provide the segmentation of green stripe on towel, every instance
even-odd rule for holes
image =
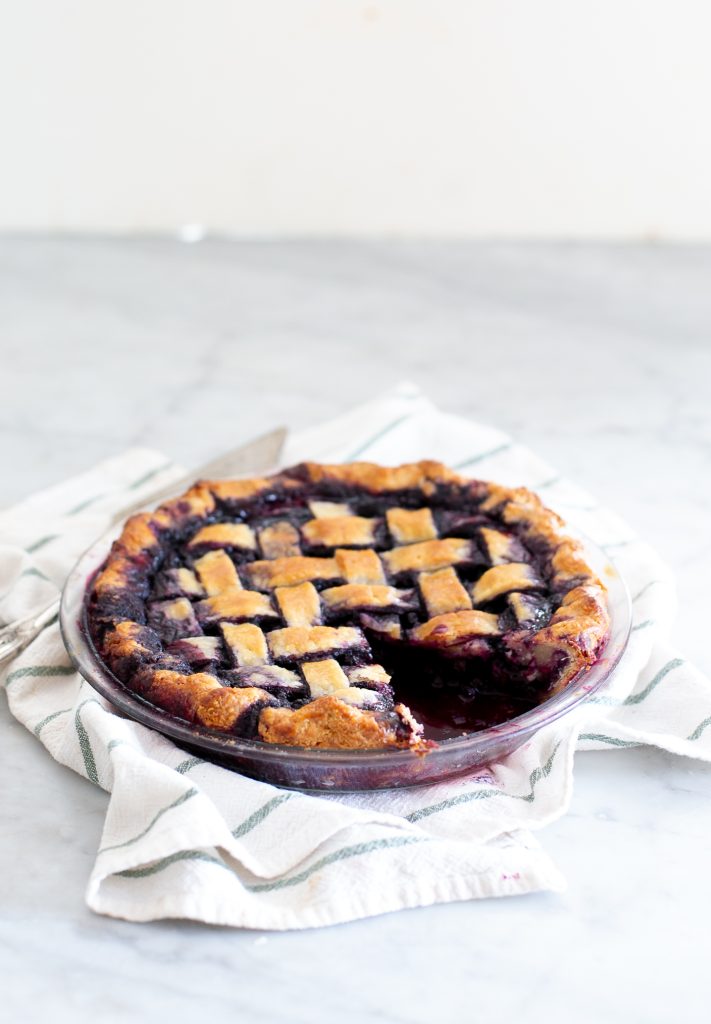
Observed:
[[[373,445],[378,441],[395,429],[402,423],[410,419],[415,414],[411,413],[407,413],[388,424],[364,443],[349,454],[347,458],[342,461],[347,462],[352,461],[359,457]]]
[[[558,743],[545,764],[533,770],[529,777],[530,790],[528,794],[513,794],[497,788],[473,790],[420,809],[407,816],[406,820],[413,822],[459,805],[473,801],[487,799],[497,796],[507,797],[533,803],[538,782],[550,774],[560,743]]]
[[[128,485],[128,489],[131,490],[137,489],[161,473],[171,468],[174,465],[170,460],[153,469],[145,473],[139,478]]]
[[[272,798],[235,828],[231,831],[234,838],[239,838],[251,831],[271,814],[280,805],[292,798],[293,794],[289,793]]]
[[[180,774],[185,774],[191,769],[199,764],[206,764],[205,759],[197,757],[192,757],[183,761],[176,766],[174,770]]]
[[[192,787],[172,802],[157,812],[149,823],[141,832],[129,839],[123,842],[102,848],[97,853],[102,854],[108,851],[122,848],[133,844],[143,838],[153,827],[164,814],[173,809],[183,804],[193,797],[197,795],[199,791],[196,788]]]
[[[702,721],[693,731],[688,738],[689,741],[694,741],[699,739],[704,732],[711,724],[711,715]]]
[[[506,451],[513,447],[513,442],[506,442],[490,450],[483,452],[471,457],[466,460],[456,464],[453,467],[456,471],[470,466],[480,462],[488,458],[493,457]]]
[[[622,700],[606,697],[591,697],[588,703],[607,706],[623,706],[636,705],[642,702],[664,679],[669,673],[684,664],[684,660],[680,658],[674,658],[665,664],[644,689],[640,693],[631,695]]]
[[[26,677],[52,677],[56,676],[61,677],[74,675],[76,670],[73,666],[59,665],[53,665],[39,666],[35,665],[16,669],[9,673],[7,677],[6,684],[8,685],[18,679]]]
[[[323,857],[309,867],[290,877],[244,886],[250,892],[269,892],[301,884],[325,867],[338,862],[384,849],[393,848],[434,841],[428,836],[400,836],[396,837],[380,839],[345,847]],[[188,850],[178,852],[144,867],[124,870],[116,873],[118,877],[133,878],[141,878],[157,874],[178,861],[195,860],[213,864],[235,874],[223,861],[203,851],[197,850]]]
[[[77,707],[75,715],[75,726],[87,776],[89,780],[98,785],[100,784],[95,760],[89,737],[81,719],[80,713],[84,706],[90,703],[100,704],[96,698],[87,698]]]
[[[391,848],[431,841],[430,837],[410,836],[400,836],[395,838],[375,840],[343,848],[322,858],[314,864],[294,876],[246,886],[249,892],[269,892],[301,884],[321,869],[337,862],[376,851],[382,849]]]
[[[68,713],[73,709],[67,708],[55,712],[42,719],[33,729],[33,734],[37,737],[39,737],[41,732],[46,725],[53,720],[63,714]]]
[[[51,542],[59,537],[59,534],[52,534],[44,536],[25,548],[26,553],[34,553]]]
[[[188,860],[196,860],[214,864],[234,874],[228,866],[219,859],[199,850],[180,851],[150,865],[141,868],[127,869],[116,873],[117,877],[136,878],[141,878],[156,874],[176,862]]]
[[[641,745],[636,741],[629,741],[616,738],[597,733],[584,733],[579,735],[579,740],[583,740],[603,742],[613,746],[622,747],[633,747]]]

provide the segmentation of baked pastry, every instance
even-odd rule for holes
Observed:
[[[96,649],[111,671],[141,698],[200,728],[281,744],[338,748],[408,747],[423,751],[443,737],[471,731],[514,717],[567,685],[598,658],[610,632],[605,589],[586,562],[580,545],[566,534],[563,522],[530,491],[462,478],[438,462],[424,461],[388,468],[368,463],[333,465],[304,463],[267,478],[200,482],[180,497],[128,519],[104,566],[87,588],[87,627]]]

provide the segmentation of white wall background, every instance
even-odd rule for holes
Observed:
[[[711,9],[699,0],[215,0],[4,0],[0,28],[0,229],[172,231],[189,221],[239,235],[363,234],[588,237],[711,238]]]

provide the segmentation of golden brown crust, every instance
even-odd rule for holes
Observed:
[[[199,602],[196,606],[198,618],[206,623],[221,621],[237,621],[258,618],[278,618],[276,612],[269,597],[259,592],[240,589],[221,592],[215,596]]]
[[[354,685],[360,684],[375,686],[376,688],[385,686],[390,682],[391,678],[390,674],[380,665],[375,664],[364,666],[350,666],[346,668],[346,674],[350,683]]]
[[[595,660],[609,630],[610,620],[602,588],[591,584],[575,587],[568,593],[545,627],[534,634],[531,641],[534,658],[539,661],[546,659],[551,649],[567,654],[569,661],[568,667],[553,686],[556,691],[564,687],[572,676]]]
[[[303,664],[303,673],[312,698],[332,694],[349,687],[349,680],[340,664],[333,658]]]
[[[285,587],[277,587],[274,592],[277,603],[282,616],[287,626],[309,626],[317,624],[321,617],[321,608],[319,595],[312,583],[306,582],[295,586]]]
[[[383,638],[388,638],[392,640],[398,640],[402,639],[403,633],[402,626],[399,618],[395,615],[372,615],[369,613],[363,613],[360,617],[361,625],[377,636]]]
[[[259,531],[259,543],[262,555],[266,559],[272,559],[283,557],[297,556],[301,554],[299,533],[293,525],[287,521],[282,521],[271,524]]]
[[[118,623],[108,631],[104,639],[104,652],[112,659],[117,659],[139,654],[149,654],[153,649],[146,641],[147,629],[136,622],[130,621],[123,621]]]
[[[481,527],[479,532],[487,551],[492,566],[506,563],[519,561],[520,555],[520,543],[513,537],[500,531],[485,527]]]
[[[266,663],[268,659],[268,651],[265,633],[257,625],[248,622],[240,624],[221,623],[221,630],[224,640],[236,667],[252,667]]]
[[[314,518],[342,517],[350,514],[350,506],[346,503],[337,503],[329,501],[316,501],[310,500],[307,504]]]
[[[269,590],[277,587],[294,585],[308,581],[339,578],[340,572],[335,559],[298,556],[251,562],[245,566],[245,572],[252,585],[263,590]]]
[[[216,504],[213,494],[202,484],[198,482],[182,495],[166,502],[151,516],[160,516],[160,521],[164,526],[175,525],[182,525],[187,521],[206,517],[214,511]]]
[[[160,609],[161,613],[165,616],[177,622],[193,619],[193,606],[187,598],[183,597],[173,599],[154,603],[154,608]]]
[[[150,677],[150,685],[144,695],[149,701],[169,711],[176,716],[190,721],[194,720],[197,707],[201,698],[212,690],[222,689],[220,682],[213,676],[207,673],[198,673],[187,675],[167,670],[155,670]]]
[[[250,527],[242,523],[218,523],[205,526],[198,530],[188,543],[188,550],[205,546],[222,548],[231,547],[253,550],[256,548],[256,538]]]
[[[94,590],[98,594],[118,589],[125,586],[135,568],[134,564],[120,554],[112,553],[105,567],[97,576],[94,582]]]
[[[554,549],[564,538],[564,522],[558,515],[544,506],[540,499],[532,492],[525,488],[508,489],[495,485],[490,485],[488,498],[481,506],[483,512],[503,504],[502,520],[505,524],[523,527],[524,533],[533,535]]]
[[[420,509],[412,510],[401,508],[392,508],[387,510],[386,516],[389,532],[397,544],[406,544],[436,539],[438,535],[431,509],[426,507]]]
[[[373,585],[384,584],[386,579],[382,564],[376,552],[371,550],[358,550],[336,549],[334,556],[337,568],[340,574],[348,583]]]
[[[421,593],[430,617],[452,612],[470,609],[472,605],[471,599],[453,568],[449,567],[440,570],[420,574],[418,581]]]
[[[302,528],[302,534],[309,545],[320,547],[345,547],[349,546],[364,547],[372,545],[375,539],[375,531],[378,524],[377,519],[345,515],[347,516],[331,516],[313,519],[305,523]]]
[[[609,634],[610,622],[605,587],[586,562],[582,545],[567,535],[564,520],[544,505],[537,495],[525,488],[510,489],[489,483],[487,499],[481,505],[483,511],[498,509],[504,522],[521,530],[523,537],[548,553],[552,574],[551,585],[558,589],[569,587],[547,625],[539,630],[513,640],[509,646],[523,653],[527,651],[534,662],[543,665],[550,664],[555,653],[561,657],[561,669],[552,686],[552,692],[558,692],[597,658]]]
[[[308,462],[303,464],[303,469],[312,483],[317,483],[327,480],[336,481],[350,486],[362,488],[377,493],[404,490],[420,490],[426,494],[431,494],[436,485],[451,482],[459,482],[462,478],[441,463],[429,459],[414,463],[406,464],[395,467],[384,467],[377,464],[365,462],[357,462],[342,464],[321,464]]]
[[[274,703],[273,697],[264,690],[254,687],[243,687],[237,688],[221,687],[204,693],[197,702],[195,710],[195,722],[206,727],[222,731],[232,731],[242,718],[257,707]]]
[[[209,552],[195,561],[194,566],[196,573],[208,596],[213,597],[228,590],[241,589],[242,585],[235,566],[227,553],[222,549]]]
[[[372,749],[386,747],[397,747],[406,748],[413,745],[413,735],[400,729],[394,715],[388,717],[349,705],[334,696],[322,696],[295,711],[285,708],[266,708],[261,712],[259,722],[259,737],[268,743],[315,748],[346,749]]]
[[[260,477],[250,479],[234,480],[202,481],[203,486],[213,495],[221,500],[228,500],[241,501],[253,498],[273,487],[273,479]]]
[[[558,586],[570,580],[583,580],[591,578],[591,571],[584,558],[584,554],[580,545],[571,539],[564,539],[558,546],[551,560],[552,568],[554,572],[553,585]]]
[[[299,660],[315,655],[327,655],[333,652],[348,650],[363,644],[364,640],[361,630],[348,626],[341,627],[319,626],[311,627],[285,627],[272,630],[266,637],[272,657],[277,661],[282,660],[288,661]]]
[[[465,539],[447,538],[448,539],[426,541],[407,545],[383,552],[382,559],[389,571],[393,573],[430,571],[466,561],[471,555],[471,542]]]
[[[321,598],[328,610],[367,610],[390,609],[407,606],[403,601],[403,592],[394,587],[383,585],[347,584],[322,590]]]
[[[158,532],[176,525],[182,526],[186,520],[204,518],[212,513],[216,506],[215,498],[224,501],[247,501],[280,487],[288,491],[304,487],[304,480],[297,476],[297,472],[312,484],[327,480],[355,487],[362,487],[375,493],[399,490],[420,490],[426,495],[431,494],[438,484],[451,483],[465,483],[464,479],[440,463],[429,460],[394,467],[385,467],[366,462],[335,465],[308,463],[272,477],[260,477],[230,481],[200,481],[179,497],[166,502],[155,512],[141,513],[128,519],[116,545],[131,558],[159,548]],[[337,513],[343,514],[343,503],[322,502],[322,506],[338,504]],[[302,579],[292,579],[276,585],[288,585],[292,582],[302,582]]]
[[[146,513],[140,513],[129,518],[125,524],[120,539],[121,547],[127,556],[134,557],[139,554],[159,549],[160,543],[159,538],[153,527],[153,515]]]
[[[418,644],[440,647],[446,647],[457,644],[470,637],[495,636],[500,634],[497,615],[475,610],[464,610],[435,616],[409,632],[409,637]]]
[[[527,590],[536,587],[541,582],[531,566],[526,563],[508,563],[495,566],[485,571],[472,589],[472,596],[476,604],[483,604],[507,592]]]

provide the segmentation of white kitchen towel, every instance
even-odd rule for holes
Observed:
[[[711,760],[711,683],[667,646],[667,635],[674,611],[673,584],[668,570],[625,524],[500,431],[440,412],[412,386],[404,386],[328,424],[299,433],[289,440],[283,464],[309,458],[325,462],[366,458],[389,465],[430,456],[469,474],[530,487],[612,556],[633,594],[634,624],[629,646],[608,686],[577,711],[542,731],[506,760],[472,776],[423,788],[372,793],[319,796],[284,790],[240,776],[185,752],[169,740],[119,714],[75,672],[64,651],[57,624],[51,625],[3,672],[10,709],[56,759],[110,792],[103,837],[87,887],[87,903],[96,912],[137,921],[174,917],[263,929],[308,928],[431,903],[563,888],[564,878],[530,833],[564,813],[571,797],[574,749],[653,744],[677,753]],[[0,623],[42,605],[59,588],[77,556],[105,529],[110,511],[178,475],[181,470],[156,452],[134,449],[0,514]]]

